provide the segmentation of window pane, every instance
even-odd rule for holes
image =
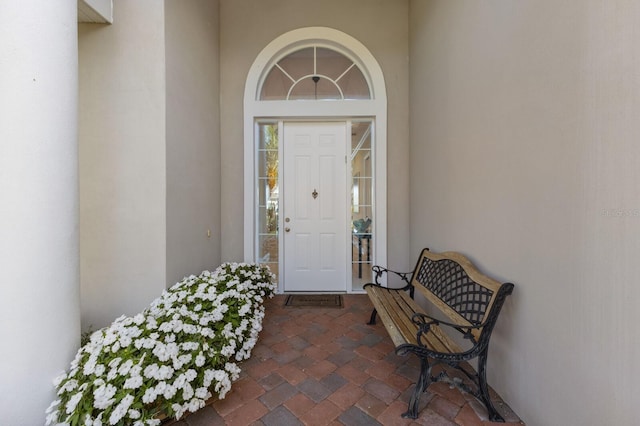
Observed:
[[[278,64],[280,67],[296,81],[304,77],[305,76],[314,74],[314,50],[313,46],[308,48],[305,48],[290,54],[281,60]]]
[[[316,84],[313,80],[311,76],[298,82],[292,89],[289,99],[292,100],[299,100],[303,99],[312,100],[319,100],[334,99],[338,100],[342,98],[342,96],[335,84],[331,81],[325,78],[320,78]]]
[[[269,73],[263,84],[260,97],[261,100],[281,100],[285,98],[293,82],[290,78],[285,75],[278,67],[273,67]]]
[[[371,97],[368,85],[360,69],[355,66],[349,70],[338,82],[344,94],[345,99],[350,99],[354,100],[361,99],[370,99]]]
[[[279,192],[278,185],[279,167],[277,123],[259,123],[258,128],[257,177],[256,222],[256,258],[258,262],[267,264],[276,275],[278,268],[278,226]]]
[[[353,64],[353,61],[341,54],[332,50],[324,48],[317,48],[316,51],[317,59],[316,72],[320,75],[326,76],[335,81],[339,77]]]
[[[278,236],[260,236],[258,240],[258,254],[257,258],[259,263],[268,265],[272,272],[278,277],[278,263],[279,259],[278,242]]]
[[[352,122],[351,151],[352,192],[352,291],[360,291],[365,283],[373,281],[371,269],[374,257],[374,228],[372,199],[373,189],[373,177],[371,139],[372,121],[363,121],[361,122]]]
[[[360,69],[356,66],[352,60],[340,53],[327,48],[317,47],[308,47],[289,54],[274,65],[263,82],[260,96],[260,100],[285,100],[290,92],[289,100],[330,100],[353,99],[371,99],[370,91],[366,80]],[[320,77],[317,84],[313,82],[312,77]]]

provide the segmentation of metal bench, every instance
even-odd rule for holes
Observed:
[[[406,412],[401,417],[418,418],[418,408],[421,395],[432,382],[445,381],[478,398],[485,406],[492,421],[504,422],[503,418],[496,410],[490,398],[486,378],[486,367],[490,337],[506,297],[512,293],[514,285],[510,283],[503,284],[480,273],[464,255],[454,252],[436,253],[424,248],[413,272],[402,273],[374,265],[375,283],[367,283],[364,287],[374,307],[369,324],[374,325],[378,314],[396,347],[396,353],[400,355],[414,354],[419,357],[421,364],[420,374]],[[429,315],[414,299],[416,291],[422,295],[430,304],[448,318],[444,321]],[[383,274],[395,274],[407,284],[403,287],[396,289],[380,286],[379,281]],[[439,364],[445,364],[462,372],[470,380],[449,377],[444,369],[438,376],[432,376],[432,368]],[[477,373],[469,366],[468,361],[477,359]],[[450,337],[450,333],[459,336],[457,341]],[[467,340],[467,344],[461,346],[457,343]]]

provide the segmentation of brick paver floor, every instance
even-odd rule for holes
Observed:
[[[443,425],[477,426],[494,424],[523,425],[517,415],[494,393],[494,403],[506,420],[506,424],[489,422],[484,407],[473,397],[443,383],[432,384],[422,396],[419,418],[415,420],[402,418],[419,372],[419,363],[415,356],[402,357],[395,354],[393,345],[382,324],[366,326],[372,307],[366,295],[344,295],[344,308],[296,308],[284,306],[285,296],[280,295],[266,302],[266,314],[259,340],[250,359],[241,363],[242,375],[223,400],[211,399],[204,408],[177,421],[166,421],[167,426],[261,425],[272,426],[305,425]]]

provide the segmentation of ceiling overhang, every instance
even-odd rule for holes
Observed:
[[[113,22],[113,5],[112,0],[77,0],[77,9],[78,17],[77,19],[79,23],[107,23],[109,24]]]

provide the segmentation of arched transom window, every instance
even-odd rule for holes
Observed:
[[[290,53],[278,61],[272,66],[263,82],[260,92],[259,100],[358,100],[371,99],[371,93],[368,82],[359,67],[351,59],[339,52],[325,47],[315,46],[309,46]]]

